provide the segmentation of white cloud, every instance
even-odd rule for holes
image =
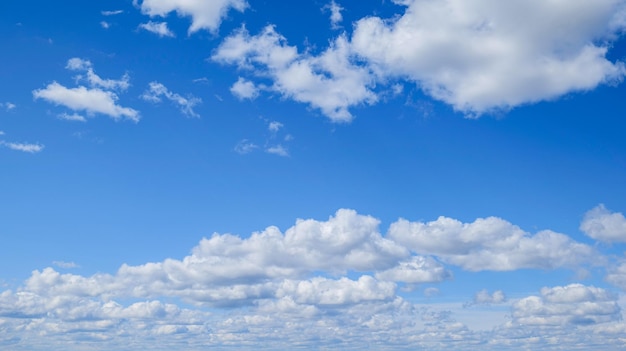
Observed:
[[[344,10],[342,7],[333,0],[323,8],[326,10],[329,10],[331,14],[330,17],[331,27],[334,29],[338,28],[343,19],[343,17],[341,11]]]
[[[4,131],[0,131],[0,136],[5,135],[5,132]]]
[[[67,269],[72,268],[76,268],[80,267],[79,265],[73,262],[59,261],[53,261],[52,264],[58,267]]]
[[[355,65],[350,62],[351,48],[346,38],[342,36],[333,41],[330,47],[318,56],[298,53],[296,48],[286,44],[286,39],[276,32],[273,26],[267,26],[259,35],[252,36],[243,28],[225,39],[211,58],[215,61],[228,64],[235,64],[244,69],[251,69],[261,76],[270,78],[273,82],[269,89],[296,101],[308,104],[319,109],[334,122],[348,122],[353,118],[347,108],[366,103],[375,103],[378,97],[368,88],[374,84],[369,69]]]
[[[37,99],[43,99],[55,104],[64,106],[72,110],[79,111],[85,111],[88,113],[98,113],[107,115],[117,120],[123,118],[136,122],[140,119],[138,111],[131,108],[123,107],[116,104],[118,98],[115,93],[97,88],[88,88],[81,86],[74,88],[67,88],[56,82],[52,82],[44,89],[33,90],[33,96]]]
[[[148,21],[150,22],[139,24],[139,28],[143,29],[158,35],[160,37],[175,37],[175,34],[168,28],[167,23],[168,22],[158,22]]]
[[[40,144],[24,143],[18,143],[2,141],[0,139],[0,145],[4,146],[8,148],[16,151],[20,151],[28,153],[36,153],[40,152],[44,149],[44,145]]]
[[[63,113],[58,115],[59,118],[64,120],[71,121],[86,122],[86,118],[83,116],[79,114],[75,113],[71,114]]]
[[[532,296],[524,298],[514,303],[512,316],[514,324],[529,325],[587,325],[621,320],[621,310],[617,302],[616,296],[601,288],[576,284],[541,289],[541,296]]]
[[[70,58],[66,66],[66,69],[74,71],[85,71],[87,75],[86,77],[79,75],[75,77],[77,81],[84,79],[86,79],[91,86],[101,88],[107,90],[117,90],[126,91],[130,85],[128,73],[118,80],[110,79],[103,79],[96,74],[90,61],[79,58]]]
[[[600,84],[621,81],[626,71],[622,62],[608,62],[606,55],[611,42],[624,28],[624,1],[618,0],[551,2],[516,0],[505,3],[495,0],[447,0],[435,1],[408,0],[396,2],[408,7],[402,16],[388,20],[373,16],[356,21],[351,47],[383,77],[392,76],[412,80],[428,94],[451,105],[457,110],[470,114],[479,114],[500,108],[506,109],[527,103],[553,99],[573,91],[583,91],[593,89]]]
[[[271,121],[268,126],[268,130],[273,133],[275,133],[279,131],[284,125],[281,123],[277,121]]]
[[[230,90],[232,94],[241,100],[247,99],[254,100],[259,94],[259,89],[254,83],[243,78],[239,77],[237,81],[231,86]]]
[[[211,1],[199,0],[134,0],[135,6],[140,6],[141,12],[152,17],[157,16],[165,17],[171,12],[175,11],[180,16],[189,16],[193,19],[188,31],[191,34],[199,30],[204,29],[215,32],[230,9],[234,9],[238,11],[242,12],[249,6],[245,0],[213,0]]]
[[[236,153],[243,154],[247,154],[253,151],[259,147],[255,144],[246,139],[244,139],[237,143],[237,144],[234,149]]]
[[[190,96],[186,98],[176,93],[174,93],[167,89],[162,83],[156,82],[150,82],[147,90],[141,95],[142,99],[155,103],[160,102],[162,97],[164,97],[177,105],[182,113],[191,117],[201,117],[192,108],[203,101],[202,100],[193,96]]]
[[[105,21],[101,21],[100,23],[101,27],[105,29],[109,29],[110,28],[110,24],[109,23]]]
[[[490,294],[487,289],[483,289],[476,293],[472,302],[464,305],[466,307],[475,305],[479,305],[500,304],[506,302],[506,297],[504,293],[500,290],[495,291]]]
[[[289,155],[288,149],[282,145],[278,144],[280,145],[278,145],[267,147],[265,151],[268,153],[277,155],[279,156],[288,157]]]
[[[114,10],[110,11],[101,11],[101,14],[104,16],[111,16],[121,14],[125,11],[122,10]]]
[[[388,234],[389,238],[419,254],[434,255],[438,257],[444,262],[460,266],[466,270],[475,271],[487,270],[506,271],[527,268],[549,269],[559,267],[574,267],[586,262],[592,262],[597,259],[591,247],[574,241],[565,235],[546,230],[533,235],[504,220],[494,217],[479,219],[472,223],[465,223],[446,217],[440,217],[435,221],[426,223],[409,221],[401,219],[391,225]]]
[[[580,225],[580,230],[593,239],[605,242],[626,242],[626,219],[623,214],[619,212],[613,213],[607,209],[603,204],[601,204],[586,213],[583,220]]]
[[[6,111],[9,111],[15,109],[17,106],[14,104],[10,102],[6,102],[4,103],[0,103],[0,107],[2,107],[6,109]]]
[[[376,274],[376,278],[382,280],[408,283],[413,284],[440,282],[444,280],[452,278],[452,273],[444,268],[445,267],[430,257],[412,256],[410,260],[399,262],[397,266],[387,270],[377,273]]]

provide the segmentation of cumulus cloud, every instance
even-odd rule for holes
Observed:
[[[278,145],[267,147],[265,151],[268,153],[284,157],[288,157],[289,155],[288,149],[282,145]]]
[[[135,6],[139,6],[142,13],[152,17],[156,16],[165,17],[171,12],[175,12],[180,16],[188,16],[192,18],[192,23],[188,30],[189,34],[205,29],[210,31],[215,32],[230,9],[234,9],[238,11],[242,12],[249,6],[245,0],[214,0],[210,1],[200,0],[133,0]]]
[[[41,152],[44,148],[45,146],[41,144],[37,143],[22,143],[8,142],[0,140],[0,145],[8,148],[12,150],[24,152],[29,153],[36,153]]]
[[[277,121],[271,121],[268,125],[268,130],[273,133],[275,133],[279,131],[284,125],[281,123]]]
[[[141,96],[142,99],[155,103],[161,102],[161,97],[164,97],[179,107],[180,111],[184,114],[191,117],[201,117],[192,108],[202,102],[202,100],[191,95],[186,98],[176,93],[174,93],[167,89],[162,83],[156,82],[150,82],[148,88]]]
[[[580,284],[572,284],[566,286],[548,287],[541,289],[541,296],[532,296],[524,298],[514,303],[512,315],[514,323],[522,325],[587,325],[621,320],[621,310],[617,302],[617,297],[604,289]]]
[[[373,16],[364,18],[356,22],[351,44],[354,50],[374,67],[379,75],[399,77],[413,81],[429,95],[451,105],[457,110],[470,114],[480,114],[498,108],[507,109],[521,104],[553,99],[573,91],[591,90],[600,84],[621,81],[626,71],[622,62],[610,62],[606,57],[611,42],[624,28],[624,1],[618,0],[551,2],[517,0],[504,4],[496,0],[445,0],[437,1],[407,0],[396,2],[407,7],[404,15],[389,20]]]
[[[334,29],[338,28],[343,19],[342,13],[340,12],[344,10],[338,3],[337,4],[334,0],[324,7],[324,10],[330,11],[330,17],[331,27]]]
[[[140,28],[158,35],[160,37],[175,37],[175,35],[168,27],[166,22],[158,22],[148,21],[150,22],[140,24],[139,27]]]
[[[500,304],[506,301],[506,297],[504,293],[500,290],[495,291],[490,294],[488,290],[484,289],[475,294],[472,302],[464,305],[466,307],[477,305],[481,305]]]
[[[82,86],[75,88],[68,88],[54,81],[43,89],[34,90],[33,95],[35,99],[43,99],[54,104],[64,106],[75,111],[84,111],[91,114],[96,113],[107,115],[117,120],[124,118],[137,122],[140,120],[139,112],[131,108],[123,107],[117,104],[118,97],[115,93],[97,88],[89,88]]]
[[[552,269],[558,267],[573,267],[597,259],[591,247],[574,241],[567,236],[547,230],[541,231],[534,235],[525,232],[518,227],[500,218],[492,217],[477,220],[472,223],[463,223],[457,220],[440,216],[435,222],[412,222],[401,219],[391,225],[388,234],[389,238],[419,254],[438,256],[443,262],[456,265],[471,271],[491,270],[496,271],[507,271],[528,268]]]
[[[609,211],[603,204],[601,204],[586,213],[583,220],[580,225],[580,230],[593,239],[605,242],[626,242],[626,219],[622,213]]]
[[[248,99],[252,100],[256,98],[259,94],[259,88],[252,82],[241,77],[239,77],[237,81],[231,86],[230,90],[232,94],[241,100]]]
[[[127,90],[130,85],[128,73],[117,80],[111,79],[103,79],[95,73],[92,63],[90,61],[79,58],[70,58],[66,66],[66,69],[74,71],[85,71],[86,76],[79,75],[74,78],[78,81],[85,79],[93,87],[101,88],[107,90],[120,90],[122,91]]]
[[[370,104],[377,101],[377,96],[369,89],[374,84],[368,69],[354,64],[350,61],[351,49],[346,36],[337,37],[328,49],[317,56],[298,53],[297,48],[287,44],[286,39],[277,32],[273,26],[267,26],[259,35],[251,36],[244,27],[224,40],[212,57],[214,61],[226,64],[234,64],[243,69],[249,69],[261,76],[270,78],[273,82],[268,89],[299,102],[306,103],[322,112],[334,122],[349,122],[353,117],[347,108],[363,104]]]
[[[124,349],[130,344],[142,349],[166,350],[232,346],[241,348],[261,344],[270,349],[287,349],[296,345],[306,348],[371,348],[446,349],[451,341],[460,349],[473,349],[480,343],[481,349],[502,350],[506,347],[518,349],[550,349],[550,343],[536,343],[543,326],[561,327],[560,346],[587,344],[594,335],[594,330],[583,331],[575,328],[604,324],[604,333],[619,329],[620,310],[615,296],[603,289],[576,284],[542,289],[541,295],[523,298],[513,302],[510,325],[483,332],[476,332],[455,319],[449,303],[441,307],[431,300],[427,305],[408,301],[397,295],[398,283],[417,284],[438,282],[452,277],[438,257],[414,255],[412,247],[406,247],[379,232],[380,220],[344,209],[325,220],[301,219],[285,231],[270,227],[246,237],[229,234],[217,234],[203,239],[186,257],[136,265],[123,264],[114,274],[100,273],[89,276],[59,272],[50,267],[35,271],[18,289],[0,291],[0,344],[12,342],[24,349],[35,349],[44,339],[46,347],[61,348],[71,340],[97,340],[99,346],[108,349]],[[475,303],[498,303],[506,301],[501,290],[490,293],[485,290],[475,295]],[[429,296],[437,294],[439,289],[430,287],[423,291]],[[60,261],[54,265],[70,267],[74,264]],[[18,339],[9,342],[7,334]],[[472,309],[470,313],[481,313],[480,309]],[[536,336],[526,338],[521,333]],[[609,345],[605,339],[600,345]]]

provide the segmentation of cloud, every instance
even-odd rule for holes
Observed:
[[[165,17],[171,12],[175,12],[180,16],[190,16],[192,19],[192,23],[188,30],[189,34],[205,29],[214,32],[216,32],[222,20],[231,8],[242,12],[249,6],[245,0],[213,0],[209,2],[202,0],[133,0],[135,6],[139,6],[142,13],[152,17],[157,16]]]
[[[271,121],[268,126],[268,130],[273,133],[275,133],[279,131],[284,125],[281,123],[277,121]]]
[[[340,23],[342,22],[343,18],[341,11],[344,10],[342,7],[333,0],[327,5],[322,9],[330,11],[331,15],[330,16],[331,28],[335,29],[339,28]]]
[[[617,302],[617,297],[604,289],[580,284],[572,284],[567,286],[560,286],[541,289],[541,296],[532,296],[524,298],[514,303],[512,315],[514,323],[524,325],[587,325],[621,320],[621,310]]]
[[[105,21],[101,21],[100,23],[101,27],[105,29],[109,29],[110,28],[110,24],[109,23]]]
[[[485,288],[476,293],[472,302],[464,305],[464,307],[468,307],[476,305],[481,305],[500,304],[506,302],[506,297],[504,293],[500,290],[494,291],[491,295]]]
[[[72,268],[76,268],[80,267],[79,265],[73,262],[57,261],[53,261],[52,264],[58,267],[67,269]]]
[[[15,109],[17,106],[14,104],[10,102],[6,102],[4,103],[0,103],[0,108],[5,108],[7,112],[8,111]]]
[[[455,318],[455,310],[477,319],[484,318],[482,309],[450,309],[450,304],[404,300],[398,293],[398,283],[436,283],[452,277],[437,257],[418,256],[379,231],[379,219],[342,208],[326,220],[300,219],[283,232],[272,226],[245,237],[218,233],[203,239],[182,259],[169,258],[162,261],[135,265],[122,264],[114,274],[100,273],[89,276],[59,272],[50,267],[35,271],[18,289],[0,291],[0,344],[15,343],[20,349],[37,349],[38,345],[59,349],[76,341],[97,341],[98,347],[111,349],[145,349],[166,350],[223,347],[247,348],[251,345],[263,345],[267,349],[312,348],[373,349],[449,349],[451,344],[457,349],[475,349],[477,345],[486,350],[519,349],[573,349],[581,345],[600,345],[605,349],[619,349],[617,334],[626,329],[619,320],[621,312],[616,296],[601,288],[576,284],[542,289],[540,295],[521,298],[511,303],[510,321],[492,329],[475,331]],[[506,303],[502,291],[489,293],[485,290],[475,295],[475,303]],[[423,291],[428,297],[439,293],[438,288],[429,287]],[[558,347],[550,344],[549,335],[558,337]],[[74,264],[60,261],[53,264],[69,267]]]
[[[230,89],[231,93],[239,99],[242,100],[247,99],[254,100],[259,94],[259,89],[254,83],[243,78],[239,77],[237,81],[232,86]]]
[[[364,18],[356,22],[351,42],[353,50],[366,60],[380,76],[407,79],[414,82],[430,96],[453,106],[456,110],[476,115],[496,109],[508,109],[522,104],[554,99],[570,92],[591,90],[603,83],[620,82],[626,72],[623,63],[610,61],[605,58],[611,43],[624,28],[624,2],[617,0],[550,2],[516,0],[505,5],[495,0],[448,0],[436,1],[407,0],[395,2],[407,6],[404,15],[391,19],[384,19],[374,16]]]
[[[96,87],[108,90],[117,90],[126,91],[130,85],[128,73],[118,80],[110,79],[103,79],[94,72],[92,64],[90,61],[78,58],[70,58],[66,66],[66,69],[74,71],[85,71],[87,75],[86,77],[79,75],[74,78],[78,81],[85,79],[92,87]]]
[[[546,230],[531,235],[512,224],[499,218],[493,217],[478,219],[472,223],[463,223],[457,220],[440,216],[436,221],[426,223],[420,222],[411,222],[401,219],[391,225],[388,234],[389,238],[419,254],[438,256],[443,262],[457,265],[469,271],[491,270],[496,271],[507,271],[528,268],[550,269],[560,267],[574,267],[587,262],[592,262],[598,258],[591,247],[574,241],[565,235]]]
[[[344,36],[339,37],[320,55],[299,54],[295,47],[287,45],[286,39],[276,32],[273,26],[267,26],[259,35],[252,36],[243,28],[225,39],[212,56],[213,60],[220,63],[237,65],[241,69],[251,70],[258,75],[271,79],[274,83],[267,89],[299,102],[306,103],[322,112],[334,122],[349,122],[353,117],[347,108],[363,104],[370,104],[377,101],[377,96],[368,88],[374,84],[369,69],[352,64],[349,58],[351,51],[350,44]]]
[[[157,103],[161,101],[161,97],[164,97],[179,107],[180,111],[184,114],[191,117],[201,117],[192,108],[203,101],[202,100],[193,96],[190,96],[186,98],[176,93],[174,93],[169,90],[161,83],[155,81],[150,83],[148,88],[141,96],[142,99],[150,102]]]
[[[289,155],[288,149],[282,145],[278,144],[280,145],[276,145],[268,147],[267,147],[265,151],[268,153],[277,155],[279,156],[288,157]]]
[[[583,220],[580,225],[580,230],[593,239],[605,242],[626,242],[626,219],[621,212],[613,213],[607,209],[603,204],[601,204],[586,213]]]
[[[2,141],[0,139],[0,145],[4,146],[12,150],[25,152],[28,153],[36,153],[41,152],[44,148],[45,146],[41,144],[23,143],[18,143]]]
[[[76,113],[71,114],[63,113],[58,115],[59,118],[64,120],[71,121],[86,122],[86,118],[83,116]]]
[[[121,14],[125,11],[122,10],[114,10],[110,11],[101,11],[101,14],[104,16],[111,16]]]
[[[168,27],[166,22],[158,22],[148,21],[150,22],[139,24],[139,28],[143,29],[158,35],[160,37],[175,37],[175,35]]]
[[[119,99],[115,93],[97,88],[88,88],[81,86],[74,88],[68,88],[54,81],[43,89],[34,90],[33,95],[35,99],[42,99],[55,104],[64,106],[75,111],[84,111],[91,114],[96,113],[107,115],[117,120],[124,118],[137,122],[140,120],[139,112],[131,108],[119,106],[116,102]]]
[[[237,144],[234,149],[236,153],[243,154],[247,154],[253,151],[259,147],[255,144],[246,139],[244,139],[237,143]]]

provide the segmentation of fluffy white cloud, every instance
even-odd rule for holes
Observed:
[[[28,153],[37,153],[43,150],[44,149],[44,145],[37,143],[36,144],[30,143],[20,143],[1,141],[0,139],[0,145],[1,145],[13,150],[20,151]]]
[[[164,97],[177,105],[182,113],[191,117],[201,117],[192,108],[203,101],[202,100],[193,96],[190,96],[186,98],[176,93],[174,93],[169,90],[162,84],[158,82],[150,82],[147,90],[141,96],[144,100],[156,103],[161,101],[161,97]]]
[[[428,94],[451,105],[457,110],[472,114],[480,114],[496,108],[509,108],[522,104],[552,99],[573,91],[581,91],[593,89],[600,84],[621,81],[626,71],[622,62],[611,62],[605,57],[611,42],[625,27],[624,0],[602,0],[591,2],[585,0],[563,1],[516,0],[503,3],[497,0],[406,0],[395,2],[407,6],[404,15],[390,20],[372,16],[356,21],[351,47],[372,65],[381,77],[393,76],[412,80]]]
[[[377,96],[369,89],[373,84],[373,79],[368,69],[354,64],[350,61],[351,49],[347,38],[342,36],[333,41],[330,47],[317,56],[298,53],[297,48],[287,44],[286,39],[276,32],[273,26],[268,26],[259,34],[253,37],[243,28],[225,39],[211,58],[215,61],[228,64],[236,64],[242,69],[251,69],[261,76],[270,78],[273,82],[270,89],[296,101],[306,103],[320,110],[334,122],[347,122],[353,118],[347,108],[358,105],[377,102]]]
[[[513,304],[513,322],[522,325],[560,325],[577,324],[581,325],[601,323],[621,320],[621,310],[614,295],[603,289],[591,286],[585,286],[581,284],[572,284],[567,286],[548,288],[541,289],[541,296],[532,296],[521,299]]]
[[[475,294],[472,302],[467,305],[477,305],[496,304],[500,304],[506,301],[505,294],[500,290],[495,291],[490,294],[487,289],[483,289]]]
[[[150,22],[140,24],[139,27],[140,28],[156,34],[161,37],[175,37],[175,35],[168,27],[166,22],[158,22],[148,21]]]
[[[277,121],[271,121],[268,125],[268,130],[273,133],[275,133],[279,131],[284,125],[281,123]]]
[[[319,277],[308,280],[285,280],[277,290],[276,297],[280,298],[284,297],[288,297],[300,304],[306,304],[327,306],[331,306],[360,303],[371,300],[392,300],[395,296],[395,284],[388,282],[381,282],[376,280],[370,276],[364,275],[355,281],[345,278],[335,280]]]
[[[234,83],[230,89],[231,93],[239,99],[241,100],[248,99],[252,100],[256,98],[259,94],[259,88],[252,82],[241,77]]]
[[[17,106],[14,104],[10,102],[5,102],[7,103],[0,103],[0,108],[5,108],[7,112],[8,111],[15,109]]]
[[[604,242],[626,242],[626,219],[623,214],[618,212],[614,213],[610,211],[602,204],[601,204],[586,213],[582,222],[581,223],[580,228],[585,234],[594,239]]]
[[[79,75],[74,78],[78,81],[85,79],[93,87],[101,88],[107,90],[120,90],[122,91],[127,90],[130,85],[128,73],[118,80],[110,79],[103,79],[95,73],[92,63],[90,61],[79,58],[72,58],[67,61],[66,69],[74,71],[83,71],[86,73],[86,77]]]
[[[341,11],[345,10],[337,3],[333,0],[328,4],[328,5],[324,7],[324,9],[330,11],[330,20],[332,28],[338,28],[340,23],[342,22],[343,18]]]
[[[265,151],[268,153],[284,157],[288,157],[289,155],[288,149],[282,145],[278,144],[280,145],[276,145],[268,147]]]
[[[460,266],[466,270],[475,271],[485,270],[506,271],[527,268],[537,268],[548,269],[567,266],[573,267],[585,262],[589,262],[596,258],[591,247],[574,241],[565,235],[546,230],[533,235],[506,221],[495,217],[479,219],[472,223],[465,223],[446,217],[440,217],[435,221],[426,223],[420,222],[411,222],[401,219],[391,225],[388,234],[389,238],[419,254],[435,255],[445,262]]]
[[[37,99],[43,99],[55,104],[64,106],[72,110],[79,111],[84,111],[91,114],[96,113],[107,115],[115,119],[126,118],[137,123],[140,118],[138,111],[131,108],[124,107],[117,105],[118,96],[115,93],[97,88],[88,88],[81,86],[74,88],[68,88],[56,82],[52,82],[44,89],[33,90],[33,96]]]
[[[438,282],[452,278],[452,273],[444,268],[445,267],[430,257],[413,256],[410,260],[400,262],[396,267],[377,273],[376,274],[376,278],[381,280],[410,283],[414,284]]]
[[[133,0],[134,4],[140,6],[141,12],[152,17],[157,16],[165,17],[171,12],[175,12],[180,16],[189,16],[193,19],[188,31],[190,34],[202,29],[206,29],[212,31],[216,31],[229,10],[234,9],[242,12],[249,6],[245,0],[213,0],[211,1],[199,0]]]

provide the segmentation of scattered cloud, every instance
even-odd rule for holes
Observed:
[[[319,110],[334,122],[348,122],[353,118],[347,108],[366,103],[374,103],[377,99],[376,95],[368,88],[373,85],[373,80],[368,69],[350,63],[349,56],[351,51],[349,42],[342,36],[336,39],[329,48],[318,56],[298,53],[296,47],[287,45],[286,39],[276,32],[273,26],[267,26],[259,35],[251,36],[244,27],[224,40],[212,57],[214,61],[226,64],[235,64],[241,69],[247,69],[262,77],[268,77],[274,82],[268,89],[299,102],[306,103]]]
[[[121,14],[125,11],[122,10],[113,10],[109,11],[101,11],[101,14],[104,16],[111,16]]]
[[[495,291],[490,294],[487,289],[483,289],[475,294],[473,301],[464,305],[466,307],[477,305],[481,305],[500,304],[504,303],[506,301],[506,297],[504,293],[500,290]]]
[[[617,302],[617,297],[604,289],[580,284],[572,284],[567,286],[560,286],[541,289],[541,296],[532,296],[521,299],[513,304],[512,309],[513,324],[526,325],[588,325],[621,320],[621,309]]]
[[[587,245],[573,241],[568,236],[547,230],[541,231],[533,235],[506,221],[495,217],[482,218],[470,223],[463,223],[457,220],[440,216],[435,222],[412,222],[401,219],[391,225],[389,231],[389,238],[419,254],[438,256],[443,262],[456,265],[470,271],[490,270],[495,271],[507,271],[528,268],[553,269],[559,267],[575,267],[584,263],[597,262],[598,258],[593,248]]]
[[[231,93],[236,97],[241,100],[247,99],[254,100],[259,94],[259,89],[254,83],[243,78],[239,77],[239,79],[234,83],[230,89]]]
[[[158,35],[160,37],[171,37],[171,38],[175,37],[175,35],[168,27],[166,22],[158,22],[148,21],[150,22],[140,24],[139,27],[140,28]]]
[[[0,130],[0,136],[5,135],[5,132]]]
[[[91,87],[96,87],[108,90],[117,90],[126,91],[130,85],[128,73],[118,80],[110,79],[103,79],[94,72],[92,64],[89,60],[85,60],[80,58],[70,58],[66,66],[66,69],[74,71],[83,71],[87,74],[86,76],[78,75],[75,77],[76,81],[87,80]]]
[[[259,147],[255,144],[246,139],[244,139],[237,143],[237,144],[234,149],[236,153],[243,154],[247,154],[253,151]]]
[[[242,12],[249,6],[245,0],[214,0],[209,2],[202,0],[133,0],[135,6],[139,6],[142,13],[154,17],[156,16],[165,17],[171,12],[175,12],[180,16],[188,16],[192,18],[192,23],[188,30],[189,34],[205,29],[212,32],[216,32],[222,20],[231,8]]]
[[[609,243],[616,242],[626,242],[626,219],[622,213],[613,213],[606,208],[603,204],[601,204],[586,213],[582,222],[581,221],[580,230],[582,231],[588,236],[596,240]]]
[[[356,21],[351,42],[353,50],[361,57],[382,77],[397,77],[413,81],[430,96],[451,105],[457,110],[472,115],[477,115],[497,109],[508,109],[522,104],[553,99],[570,92],[591,90],[600,84],[621,81],[626,73],[623,63],[610,61],[605,57],[610,44],[625,27],[623,1],[603,0],[592,3],[585,1],[540,3],[518,0],[505,5],[497,1],[459,0],[431,1],[405,0],[396,2],[407,7],[405,13],[397,18],[385,19],[373,16]],[[533,26],[521,25],[522,19]]]
[[[8,111],[15,109],[17,106],[14,104],[10,102],[6,102],[4,103],[0,103],[0,108],[5,108],[7,112]]]
[[[277,155],[279,156],[288,157],[289,155],[288,149],[282,145],[278,144],[280,145],[276,145],[268,147],[267,147],[265,151],[268,153]]]
[[[69,269],[74,268],[78,268],[81,267],[77,264],[73,262],[57,261],[53,261],[53,265],[54,265],[60,268]]]
[[[202,100],[193,96],[184,97],[167,89],[162,83],[156,82],[150,82],[148,88],[141,96],[142,99],[150,102],[157,103],[161,101],[161,97],[164,97],[179,107],[180,111],[187,116],[199,118],[200,117],[192,108],[202,102]]]
[[[40,144],[26,143],[20,143],[8,142],[0,140],[0,145],[4,146],[12,150],[24,152],[29,153],[36,153],[40,152],[44,149],[44,145]]]
[[[109,25],[111,24],[105,21],[101,21],[100,23],[101,27],[105,29],[109,29],[111,25]]]
[[[43,89],[34,90],[33,95],[35,99],[43,99],[54,104],[64,106],[75,111],[84,111],[91,114],[96,113],[107,115],[117,120],[124,118],[137,122],[140,120],[139,112],[131,108],[119,106],[116,102],[119,99],[115,93],[97,88],[89,88],[82,86],[75,88],[68,88],[54,81]]]
[[[268,130],[273,133],[277,133],[284,125],[281,123],[277,121],[271,121],[268,126]]]
[[[330,11],[330,18],[331,26],[334,30],[340,27],[340,23],[343,21],[343,17],[341,11],[345,10],[338,4],[333,0],[329,3],[329,4],[324,7],[323,10]]]
[[[71,121],[86,122],[86,118],[83,116],[79,114],[75,113],[70,114],[64,113],[58,115],[58,118],[64,120]]]

